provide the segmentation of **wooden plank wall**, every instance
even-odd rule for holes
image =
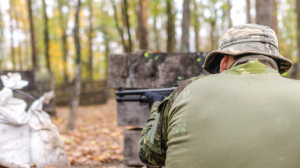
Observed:
[[[98,81],[86,81],[82,82],[82,85],[80,97],[80,105],[102,104],[107,102],[108,96],[107,82],[104,80],[100,80]],[[73,85],[74,84],[57,84],[55,87],[55,97],[56,105],[59,106],[64,106],[69,105],[70,98],[72,93]]]

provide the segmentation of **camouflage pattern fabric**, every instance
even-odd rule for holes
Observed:
[[[161,102],[155,102],[152,107],[151,111],[150,116],[142,130],[141,138],[139,142],[139,155],[142,162],[150,166],[153,165],[163,165],[165,164],[166,150],[165,148],[162,148],[161,142],[161,128],[161,124],[160,126],[161,121],[159,121],[161,117],[157,110],[157,108],[160,103]]]
[[[236,61],[235,62],[231,67],[233,67],[226,71],[223,72],[226,73],[234,75],[254,74],[271,74],[280,76],[279,72],[278,74],[278,69],[274,60],[265,56],[259,55],[257,56],[249,56],[243,57]]]
[[[184,81],[172,92],[170,96],[166,97],[162,102],[155,102],[152,107],[149,119],[148,119],[143,128],[141,136],[139,143],[139,155],[142,161],[146,164],[152,166],[160,166],[165,165],[166,154],[167,146],[166,144],[167,140],[167,134],[168,116],[168,112],[176,98],[182,91],[187,85],[205,76],[197,76],[199,77],[194,77]]]
[[[227,31],[222,37],[220,41],[220,45],[218,50],[211,52],[206,58],[203,68],[210,73],[212,73],[216,66],[220,63],[216,58],[223,55],[227,55],[238,56],[248,54],[260,54],[272,57],[272,58],[276,59],[277,64],[279,69],[279,73],[281,74],[289,70],[292,66],[292,61],[284,57],[279,53],[278,42],[275,32],[270,28],[266,26],[259,25],[253,24],[245,24],[236,26]]]
[[[174,90],[170,96],[165,98],[162,102],[155,102],[152,107],[150,116],[143,129],[141,137],[139,141],[139,155],[141,159],[145,164],[153,166],[161,166],[165,165],[166,156],[166,152],[168,148],[166,144],[168,140],[168,134],[167,132],[169,120],[169,112],[175,100],[179,94],[186,94],[185,92],[181,93],[188,85],[206,76],[199,76],[186,80],[179,85],[176,90]],[[248,55],[240,58],[233,63],[230,69],[222,72],[233,75],[261,74],[278,75],[280,76],[276,62],[272,59],[265,56],[259,55]]]

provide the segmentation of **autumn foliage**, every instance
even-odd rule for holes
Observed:
[[[57,117],[52,119],[53,123],[57,126],[65,143],[65,147],[68,153],[68,158],[72,165],[89,165],[98,166],[109,163],[114,162],[121,162],[123,159],[123,138],[125,127],[117,127],[117,121],[116,104],[115,100],[111,99],[106,105],[82,106],[79,106],[77,116],[75,122],[75,129],[72,131],[65,131],[65,127],[67,120],[69,109],[68,107],[57,107]]]

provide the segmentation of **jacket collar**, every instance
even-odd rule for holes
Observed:
[[[276,62],[273,59],[266,56],[260,55],[247,55],[249,56],[242,57],[235,61],[227,71],[223,71],[226,73],[235,75],[252,74],[269,74],[278,75],[280,76]]]

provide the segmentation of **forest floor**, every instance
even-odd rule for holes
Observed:
[[[57,126],[65,143],[65,147],[68,153],[68,158],[72,166],[77,168],[81,167],[86,168],[92,167],[107,168],[125,168],[126,166],[122,164],[123,158],[123,145],[124,137],[123,137],[126,127],[117,127],[117,119],[116,100],[110,99],[107,104],[103,105],[84,106],[80,106],[78,109],[75,122],[75,129],[72,131],[66,131],[66,125],[68,117],[69,111],[69,107],[57,107],[56,110],[57,116],[52,118],[53,123]]]

